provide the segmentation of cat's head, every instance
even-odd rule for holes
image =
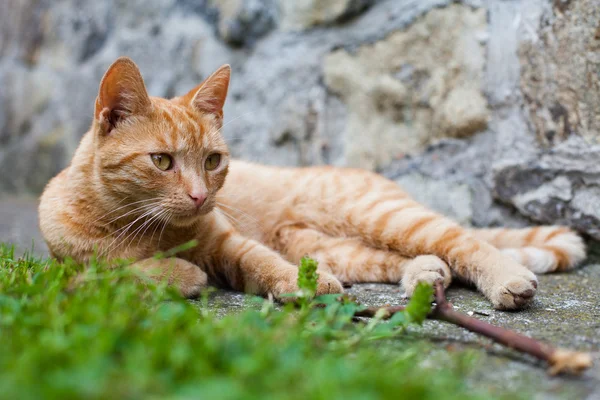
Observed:
[[[101,82],[95,106],[95,117],[93,126],[94,142],[94,178],[111,201],[121,201],[125,204],[131,204],[131,209],[139,208],[134,214],[147,213],[147,217],[170,219],[170,223],[181,226],[193,223],[197,218],[213,209],[217,191],[224,185],[229,163],[229,153],[221,132],[223,117],[222,109],[226,98],[230,76],[230,67],[226,65],[220,68],[203,82],[184,96],[168,99],[149,97],[141,75],[135,63],[127,58],[120,58],[108,68]]]

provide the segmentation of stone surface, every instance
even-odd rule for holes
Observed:
[[[600,4],[596,1],[560,1],[548,2],[537,0],[522,4],[521,15],[526,17],[521,22],[519,41],[516,45],[521,73],[515,99],[517,104],[522,102],[527,111],[527,116],[519,116],[517,110],[507,111],[506,121],[524,118],[530,122],[519,134],[510,134],[505,130],[501,135],[506,147],[501,149],[493,171],[493,191],[497,198],[512,205],[524,215],[539,222],[567,224],[599,240],[600,236],[600,222],[598,218],[598,161],[600,153],[598,142],[599,108],[598,91],[600,60],[600,35],[597,23],[600,12]],[[515,74],[510,76],[513,83]]]
[[[485,62],[483,41],[486,31],[486,21],[484,9],[474,10],[462,5],[452,5],[442,9],[432,10],[405,31],[397,32],[376,43],[365,45],[351,51],[340,49],[333,52],[324,59],[324,79],[328,88],[340,96],[350,109],[345,133],[345,157],[348,165],[370,169],[383,169],[395,156],[420,150],[434,139],[444,137],[469,136],[486,128],[488,116],[487,103],[481,92],[481,84]]]
[[[600,129],[600,35],[600,2],[593,0],[555,1],[553,8],[545,7],[542,11],[539,21],[540,28],[534,37],[522,42],[519,53],[521,60],[521,86],[532,121],[541,142],[548,145],[558,143],[572,135],[584,137],[588,143],[598,143],[598,133]]]
[[[419,173],[415,173],[402,176],[395,180],[403,187],[408,188],[408,192],[414,199],[443,214],[451,217],[456,221],[464,225],[468,225],[473,219],[473,197],[470,188],[465,184],[450,183],[429,178]]]
[[[228,43],[234,46],[248,46],[252,44],[277,26],[279,18],[279,7],[275,0],[215,0],[211,3],[218,10],[219,16],[217,31],[220,37]]]
[[[318,25],[325,25],[339,22],[343,22],[359,14],[379,0],[331,0],[327,1],[315,0],[301,0],[293,1],[279,0],[279,4],[282,12],[282,29],[287,30],[300,30],[312,27]]]
[[[48,179],[67,165],[81,137],[90,125],[98,83],[107,66],[119,55],[129,55],[139,64],[151,94],[166,97],[186,92],[224,62],[233,65],[233,81],[225,112],[227,125],[224,130],[235,156],[274,165],[356,165],[377,170],[401,183],[418,198],[466,223],[477,225],[524,225],[530,220],[566,224],[599,239],[598,176],[598,90],[598,1],[493,0],[337,0],[333,1],[235,0],[112,0],[97,2],[90,0],[8,0],[0,3],[0,161],[7,172],[0,174],[0,194],[40,193]]]

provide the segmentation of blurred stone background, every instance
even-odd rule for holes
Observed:
[[[520,225],[532,220],[547,223],[564,223],[600,240],[600,147],[598,143],[600,121],[600,0],[167,0],[1,0],[0,9],[0,196],[38,195],[48,180],[68,164],[80,138],[90,125],[99,80],[110,63],[123,54],[138,62],[151,95],[169,97],[187,92],[224,62],[233,65],[233,78],[226,110],[226,135],[235,156],[274,165],[330,164],[361,167],[378,171],[396,180],[417,198],[464,223],[479,225]]]

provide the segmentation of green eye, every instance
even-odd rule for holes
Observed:
[[[211,171],[215,169],[219,166],[221,159],[221,155],[217,153],[215,153],[208,156],[205,162],[205,168],[207,171]]]
[[[163,171],[164,171],[168,170],[172,168],[173,164],[172,157],[167,154],[153,154],[152,153],[151,158],[155,166],[159,169]]]

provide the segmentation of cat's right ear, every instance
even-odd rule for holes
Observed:
[[[120,57],[110,66],[101,81],[98,95],[95,106],[95,117],[99,124],[101,131],[105,134],[110,133],[121,120],[127,118],[132,115],[143,113],[151,107],[150,99],[147,93],[143,79],[137,65],[130,59],[126,57]]]
[[[229,65],[223,65],[198,86],[183,96],[184,101],[199,111],[223,116],[223,108],[227,95],[230,80],[231,68]]]

